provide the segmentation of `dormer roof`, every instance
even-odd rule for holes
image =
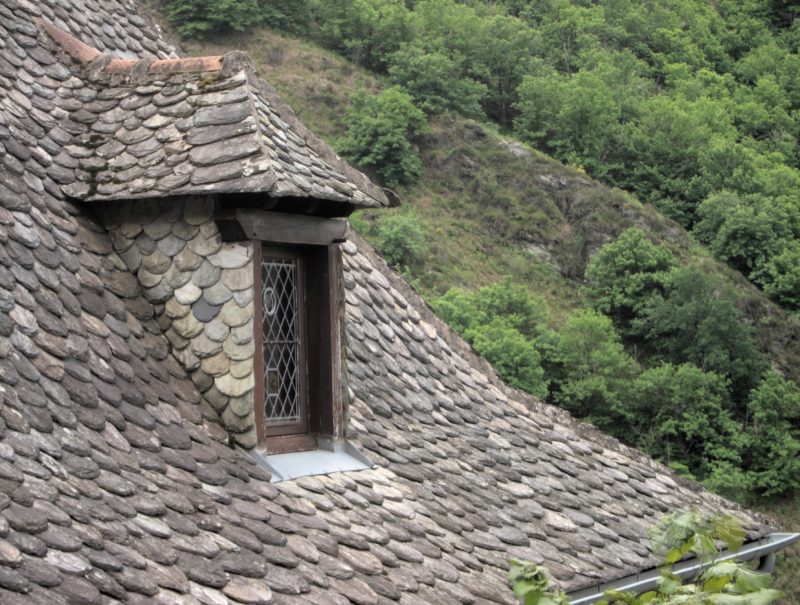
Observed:
[[[339,214],[347,214],[355,208],[387,206],[388,200],[382,190],[340,159],[327,144],[311,133],[279,98],[275,90],[258,77],[248,56],[234,51],[225,55],[179,59],[127,59],[100,52],[42,18],[36,22],[71,59],[75,72],[69,114],[63,127],[73,137],[54,161],[64,168],[61,180],[63,191],[70,197],[89,202],[196,194],[262,193],[273,198],[310,198],[343,204]]]

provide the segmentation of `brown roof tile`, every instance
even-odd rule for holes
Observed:
[[[360,239],[344,246],[351,432],[378,467],[272,485],[265,470],[224,442],[225,433],[203,419],[199,392],[173,354],[155,315],[156,286],[147,293],[121,262],[135,264],[139,246],[172,252],[198,234],[193,225],[151,226],[139,241],[124,249],[85,209],[66,199],[60,185],[91,165],[81,161],[115,160],[109,175],[141,170],[167,193],[184,185],[163,183],[145,129],[157,133],[186,127],[183,102],[191,93],[178,80],[155,86],[153,78],[121,85],[80,81],[60,50],[38,44],[31,18],[47,18],[111,53],[169,58],[170,48],[129,1],[1,0],[0,153],[5,159],[0,175],[0,546],[6,563],[0,567],[0,603],[203,602],[370,603],[515,602],[504,581],[507,557],[524,557],[544,564],[564,588],[577,588],[637,572],[655,562],[646,545],[646,527],[665,510],[693,503],[705,510],[735,510],[748,521],[750,538],[767,532],[762,519],[677,478],[660,465],[555,409],[503,386],[491,370],[431,314],[419,297]],[[252,115],[252,130],[237,133],[222,113],[193,113],[191,149],[250,133],[266,147],[270,128],[285,135],[274,173],[288,175],[288,163],[304,139],[282,109]],[[236,108],[239,70],[219,81],[223,87],[202,94],[229,95],[225,103]],[[143,278],[162,281],[165,268],[153,260]],[[269,89],[256,88],[255,99],[275,109]],[[158,214],[160,201],[139,203],[138,212]],[[176,256],[194,272],[188,242]],[[109,136],[123,129],[137,136]]]
[[[38,26],[47,32],[66,54],[79,63],[88,63],[103,55],[100,51],[86,44],[68,32],[54,25],[46,19],[37,17],[32,19]],[[208,72],[221,70],[221,56],[208,56],[206,57],[193,57],[169,59],[155,59],[147,64],[147,71],[154,73]],[[129,71],[138,64],[139,60],[111,58],[104,68],[106,72],[119,74]]]
[[[101,52],[95,48],[89,46],[67,32],[57,27],[47,20],[39,17],[36,17],[32,19],[38,26],[46,31],[58,44],[66,54],[70,56],[73,60],[83,63],[87,63],[101,56]]]
[[[76,128],[73,144],[65,147],[55,162],[66,170],[59,180],[69,196],[88,201],[128,199],[202,193],[266,193],[273,197],[311,198],[339,203],[339,213],[348,214],[352,208],[382,206],[389,204],[383,191],[341,160],[326,144],[309,132],[269,86],[257,78],[249,59],[243,53],[191,58],[141,60],[107,57],[43,18],[36,21],[68,56],[78,63],[76,74],[105,101],[99,105],[76,103],[72,112],[75,123],[86,125],[82,133]],[[87,90],[73,93],[79,97],[90,94]]]

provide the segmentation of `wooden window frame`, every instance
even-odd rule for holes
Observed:
[[[302,216],[280,215],[266,211],[238,210],[220,217],[220,221],[228,221],[227,233],[234,237],[223,237],[226,241],[249,239],[253,247],[254,295],[255,386],[254,401],[258,442],[270,454],[317,449],[317,438],[338,439],[344,437],[342,376],[343,298],[341,288],[341,252],[337,244],[344,240],[346,225],[343,221]],[[261,295],[262,284],[261,267],[263,250],[268,250],[271,256],[275,250],[283,250],[301,257],[304,288],[298,295],[298,306],[303,308],[301,315],[305,341],[302,346],[305,370],[301,375],[306,403],[307,422],[304,433],[277,435],[266,427],[264,421],[264,373]]]
[[[261,438],[265,440],[273,437],[302,435],[308,433],[309,420],[308,391],[308,373],[307,298],[305,256],[302,251],[284,246],[277,246],[255,242],[254,247],[254,258],[259,279],[255,284],[255,317],[254,321],[255,363],[259,370],[256,374],[256,420],[262,432]],[[297,362],[295,371],[297,375],[297,398],[299,420],[267,425],[265,415],[265,376],[263,314],[263,300],[260,294],[263,290],[262,275],[262,263],[265,255],[270,258],[296,261],[296,273],[295,293],[296,299],[296,314]]]

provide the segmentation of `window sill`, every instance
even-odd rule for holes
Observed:
[[[345,441],[323,439],[317,438],[317,449],[289,453],[269,454],[265,451],[257,449],[249,452],[256,462],[271,473],[273,483],[295,479],[301,477],[370,469],[374,466],[363,453],[350,443]]]

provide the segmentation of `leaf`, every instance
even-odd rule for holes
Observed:
[[[662,575],[657,580],[659,592],[664,595],[672,595],[676,594],[681,585],[680,579],[675,576]]]
[[[552,601],[546,600],[547,598],[542,592],[536,591],[537,592],[532,592],[523,596],[522,601],[523,605],[553,605]]]
[[[605,591],[603,595],[609,597],[613,600],[605,602],[611,605],[623,604],[624,605],[638,605],[639,602],[636,596],[632,593],[613,590]]]
[[[683,554],[680,548],[676,547],[669,549],[666,555],[665,560],[667,564],[672,564],[678,562],[682,558]]]
[[[743,595],[725,594],[710,594],[706,597],[709,603],[716,605],[768,605],[778,600],[784,594],[779,591],[771,589],[762,589],[757,592]]]
[[[769,575],[742,567],[738,571],[735,584],[736,588],[739,592],[745,593],[763,589],[768,589],[771,585],[771,578]]]
[[[740,564],[733,561],[721,561],[723,562],[718,562],[712,565],[704,572],[703,576],[707,578],[713,578],[727,576],[731,579],[735,576],[740,569],[742,569]]]
[[[542,568],[532,562],[510,559],[508,578],[515,596],[521,599],[524,605],[560,605],[560,601],[556,600],[547,592],[548,586],[548,580]]]
[[[540,582],[535,581],[531,581],[527,579],[518,579],[513,586],[513,590],[516,596],[521,597],[531,593],[542,593],[544,588]]]
[[[707,592],[720,592],[729,584],[733,577],[730,576],[720,575],[711,578],[705,581],[703,585],[703,590]]]
[[[784,596],[782,592],[770,588],[762,589],[755,593],[747,595],[750,600],[750,605],[769,605]]]
[[[714,518],[714,532],[717,537],[724,542],[731,551],[736,551],[742,546],[745,536],[745,532],[740,522],[734,515],[724,514]]]
[[[707,596],[708,601],[714,605],[750,605],[747,596],[719,593],[717,594],[711,594]]]
[[[711,557],[717,555],[719,551],[713,541],[709,536],[701,534],[695,535],[695,540],[692,549],[700,559]]]

